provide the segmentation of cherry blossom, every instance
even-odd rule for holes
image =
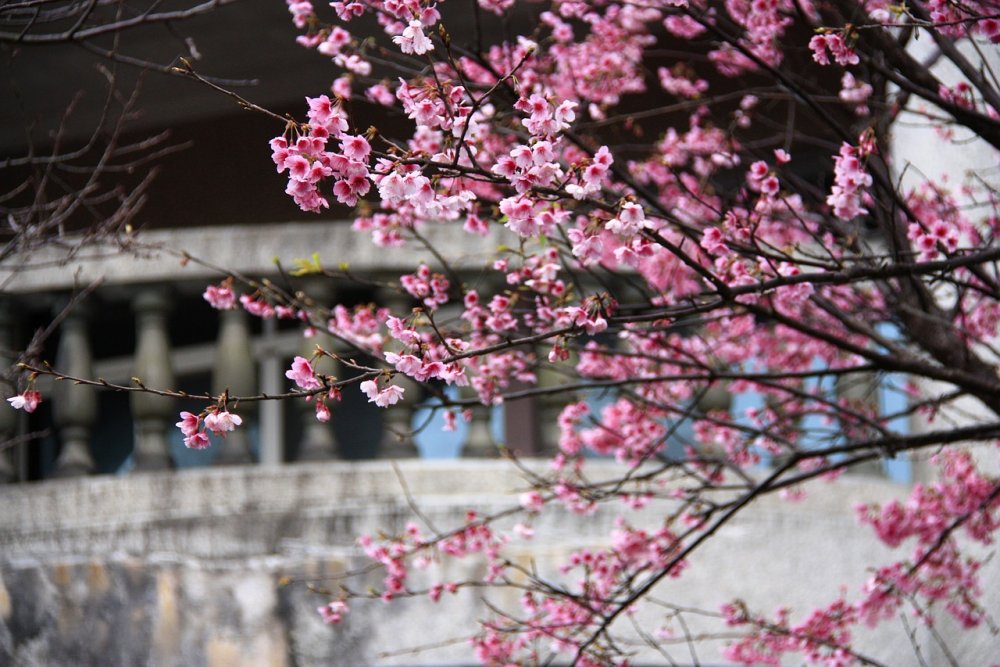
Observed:
[[[397,385],[388,385],[381,390],[375,381],[369,380],[364,382],[360,383],[359,387],[364,394],[369,397],[369,402],[373,402],[379,407],[387,407],[393,405],[402,399],[405,389]]]
[[[41,402],[42,398],[40,392],[32,390],[28,390],[7,399],[6,399],[14,409],[22,409],[28,413],[33,413]]]
[[[423,23],[419,20],[411,20],[401,34],[392,39],[400,48],[403,53],[422,55],[434,49],[433,44],[429,38],[423,33]]]
[[[831,189],[831,193],[827,199],[827,203],[833,207],[834,213],[839,219],[850,220],[867,211],[861,204],[861,190],[872,185],[872,176],[866,172],[860,159],[858,149],[845,143],[841,147],[839,155],[834,158],[835,170],[835,183]]]
[[[316,376],[312,366],[308,360],[300,356],[296,356],[293,361],[291,369],[285,372],[285,376],[289,379],[295,382],[298,387],[305,390],[321,389],[323,386],[322,382]]]
[[[177,426],[185,436],[191,436],[198,432],[200,428],[201,420],[199,416],[195,414],[185,411],[180,412],[181,421],[176,423]]]
[[[208,413],[205,418],[204,421],[205,428],[217,435],[224,435],[228,432],[232,432],[236,427],[242,425],[242,418],[225,410],[220,410]]]
[[[837,64],[843,66],[856,65],[860,62],[857,55],[847,44],[843,36],[839,34],[828,34],[824,35],[816,35],[810,40],[809,45],[813,52],[813,57],[816,62],[822,65],[830,65],[830,54]]]
[[[536,17],[531,34],[487,34],[473,47],[449,28],[444,2],[332,2],[332,13],[291,1],[292,21],[306,29],[300,41],[334,67],[332,94],[305,98],[302,123],[291,121],[269,147],[293,203],[314,213],[336,204],[354,208],[352,227],[393,257],[416,258],[408,268],[377,278],[380,288],[409,303],[390,309],[366,303],[306,309],[267,289],[239,297],[244,309],[260,317],[302,318],[305,331],[331,333],[360,374],[352,382],[317,376],[310,361],[297,356],[285,376],[313,399],[318,421],[331,419],[324,386],[355,383],[369,402],[386,409],[402,401],[405,389],[392,378],[423,385],[448,429],[471,413],[471,400],[491,407],[527,391],[559,405],[557,453],[515,502],[509,524],[470,510],[463,525],[433,536],[410,524],[398,535],[362,536],[358,545],[383,571],[382,585],[369,594],[384,601],[423,595],[440,604],[462,585],[428,575],[430,565],[456,558],[479,558],[484,577],[469,584],[488,587],[526,578],[506,552],[509,542],[531,538],[552,507],[586,516],[612,505],[618,517],[605,545],[575,550],[563,564],[558,585],[531,574],[520,593],[521,613],[486,618],[472,648],[487,666],[566,660],[581,665],[626,664],[606,621],[644,607],[642,581],[681,577],[726,508],[771,493],[791,502],[807,494],[814,479],[834,480],[850,465],[881,457],[902,442],[880,407],[829,385],[867,373],[887,378],[883,389],[904,391],[916,414],[956,420],[957,406],[913,382],[905,390],[892,385],[904,369],[990,407],[1000,315],[991,263],[967,259],[1000,239],[1000,197],[984,182],[906,184],[890,153],[892,124],[919,120],[948,139],[996,123],[995,94],[961,63],[961,80],[937,81],[934,71],[893,71],[903,21],[920,20],[919,33],[984,44],[1000,39],[1000,27],[986,3],[926,2],[918,19],[881,0],[854,7],[848,24],[827,0],[658,1],[636,4],[559,1],[515,10]],[[859,627],[879,625],[916,603],[929,624],[939,608],[967,627],[981,626],[979,562],[963,556],[951,529],[979,542],[997,531],[995,486],[938,431],[942,481],[914,488],[910,501],[862,508],[858,515],[884,545],[910,549],[905,558],[872,566],[869,583],[809,609],[760,613],[741,600],[725,605],[719,621],[735,634],[722,655],[738,664],[853,664]],[[430,239],[440,234],[499,239],[493,251],[453,263]],[[612,491],[587,480],[593,456],[612,458],[629,471]],[[355,104],[394,108],[403,129],[371,129]],[[636,526],[632,514],[663,500],[678,506],[656,526]],[[478,20],[513,20],[511,0],[478,0]],[[204,430],[226,433],[238,418],[212,405],[204,416]],[[343,622],[351,593],[317,610],[328,623]],[[196,415],[178,424],[193,447],[207,441]],[[384,34],[356,38],[351,23],[368,14]],[[224,282],[204,297],[220,309],[236,304]],[[713,398],[719,394],[760,397],[751,408]],[[916,313],[932,313],[936,335],[915,324]],[[470,388],[457,399],[441,390],[447,385]],[[629,485],[650,466],[661,466],[642,484]],[[551,397],[549,377],[564,383]]]
[[[206,449],[211,445],[210,439],[204,431],[192,433],[184,438],[184,444],[186,448],[199,450]]]
[[[203,297],[212,307],[218,310],[229,310],[236,307],[236,296],[229,284],[224,283],[219,285],[209,285],[204,292]]]
[[[343,616],[349,611],[349,607],[344,601],[336,600],[316,609],[325,623],[332,624],[338,624],[343,620]]]

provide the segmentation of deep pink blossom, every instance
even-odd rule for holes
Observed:
[[[829,55],[832,55],[837,64],[842,66],[857,65],[860,61],[855,51],[847,45],[842,34],[815,35],[808,44],[813,53],[813,60],[822,65],[830,65]]]
[[[214,308],[220,310],[229,310],[236,307],[236,297],[230,285],[224,283],[219,285],[208,285],[202,297]]]
[[[343,600],[336,600],[316,609],[326,624],[338,624],[342,622],[343,616],[349,612],[349,607]]]

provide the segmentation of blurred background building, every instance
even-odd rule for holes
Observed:
[[[383,412],[348,390],[328,426],[317,421],[310,403],[285,401],[240,406],[246,428],[206,451],[187,451],[174,424],[181,409],[202,410],[203,403],[41,381],[46,400],[33,416],[0,407],[0,430],[7,444],[0,458],[0,665],[274,665],[470,665],[469,622],[488,613],[474,592],[463,592],[458,607],[431,608],[425,600],[359,606],[336,628],[324,626],[314,610],[336,589],[337,575],[363,564],[354,540],[361,531],[401,530],[416,504],[440,526],[458,525],[468,507],[502,510],[525,485],[496,451],[501,442],[528,458],[553,449],[556,404],[523,400],[498,409],[476,409],[471,423],[448,435],[432,424],[414,438],[409,432],[427,421],[414,390],[402,408]],[[200,73],[275,113],[302,116],[304,97],[328,91],[334,71],[319,55],[294,45],[295,31],[283,2],[240,0],[180,23],[164,22],[85,40],[39,45],[10,38],[10,11],[0,6],[4,84],[0,97],[0,159],[80,150],[82,159],[101,154],[93,132],[157,159],[131,162],[106,177],[127,190],[142,185],[143,206],[129,222],[142,246],[123,253],[107,242],[84,246],[56,243],[25,253],[9,244],[0,263],[0,349],[21,350],[58,316],[58,326],[37,351],[68,375],[202,392],[230,387],[234,393],[282,393],[290,359],[332,339],[303,339],[299,326],[210,309],[200,295],[227,272],[286,281],[274,262],[318,255],[333,267],[346,260],[359,280],[312,282],[308,291],[322,305],[376,302],[404,312],[411,304],[369,282],[391,280],[423,258],[415,248],[385,251],[352,230],[344,209],[307,220],[287,196],[268,156],[267,140],[283,131],[276,119],[241,108],[232,98],[186,77],[143,71],[124,60],[140,59],[168,66],[184,55]],[[855,502],[904,496],[911,473],[906,463],[815,492],[801,505],[768,500],[723,531],[684,578],[666,589],[680,603],[712,609],[737,596],[760,608],[835,599],[840,584],[861,585],[870,563],[889,558],[853,520]],[[601,542],[613,525],[610,511],[589,518],[552,515],[536,526],[536,541],[512,547],[517,556],[551,569],[562,553]],[[441,232],[430,240],[472,275],[499,240],[492,237],[476,247]],[[918,664],[901,625],[862,641],[892,665]],[[0,193],[46,167],[37,161],[0,170]],[[967,655],[988,655],[990,638],[962,641]],[[67,194],[86,180],[86,172],[60,171]],[[476,576],[478,564],[441,573],[452,581]],[[712,397],[748,406],[759,397]],[[352,110],[359,119],[375,110],[361,107]],[[384,115],[371,120],[391,124],[400,120]],[[208,264],[184,260],[184,251]],[[693,662],[684,649],[677,662]]]

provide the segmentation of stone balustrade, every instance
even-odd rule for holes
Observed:
[[[150,231],[122,243],[133,251],[92,246],[67,255],[57,247],[45,248],[26,258],[13,257],[0,261],[0,276],[5,279],[0,315],[0,353],[24,348],[37,327],[46,325],[81,285],[101,285],[67,314],[41,354],[67,375],[106,379],[109,383],[179,390],[194,394],[229,392],[230,396],[285,393],[292,384],[283,376],[295,355],[311,356],[318,342],[328,349],[343,349],[335,339],[304,339],[301,330],[273,320],[260,321],[240,311],[216,313],[199,297],[206,284],[220,280],[216,265],[249,276],[275,277],[275,253],[286,262],[318,253],[324,265],[337,266],[349,259],[352,274],[393,280],[412,268],[413,258],[405,253],[386,253],[343,223],[293,223],[190,228]],[[312,402],[265,401],[229,406],[244,419],[244,425],[203,452],[184,451],[175,424],[180,410],[201,411],[205,403],[137,392],[113,397],[109,391],[40,377],[37,384],[47,399],[35,415],[0,409],[0,413],[0,482],[103,473],[158,470],[195,465],[280,464],[295,460],[398,458],[436,455],[419,449],[412,435],[414,414],[421,406],[420,387],[404,378],[396,378],[407,389],[405,402],[388,411],[367,404],[362,394],[347,396],[328,424],[317,422]],[[508,240],[503,229],[485,239],[461,239],[432,227],[423,234],[456,271],[480,271],[486,257]],[[296,284],[324,307],[346,299],[383,304],[405,313],[411,305],[406,297],[391,290],[368,290],[346,280]],[[504,417],[496,411],[478,410],[472,424],[459,429],[465,442],[453,442],[449,448],[477,456],[496,456],[496,428],[488,422]],[[324,372],[343,374],[331,364]]]
[[[415,412],[421,407],[420,385],[405,378],[394,379],[406,388],[406,399],[387,411],[374,406],[354,387],[346,388],[344,404],[334,405],[331,423],[318,422],[312,401],[250,401],[228,405],[245,423],[225,438],[212,437],[213,446],[204,452],[183,449],[176,424],[180,410],[200,411],[206,402],[137,391],[108,404],[114,390],[40,377],[36,382],[45,397],[44,408],[29,416],[6,408],[0,412],[0,430],[8,442],[32,433],[48,433],[41,443],[28,441],[0,450],[0,480],[9,482],[54,477],[70,477],[109,472],[152,471],[203,465],[265,464],[342,459],[407,458],[422,456],[413,435]],[[216,312],[203,303],[197,286],[184,287],[140,284],[97,294],[63,312],[67,299],[51,301],[61,323],[54,337],[53,368],[68,376],[103,380],[119,385],[237,396],[284,393],[293,387],[284,375],[295,355],[312,356],[317,344],[328,350],[344,349],[344,344],[321,332],[310,338],[303,337],[300,327],[284,328],[284,323],[253,318],[241,309]],[[461,437],[463,455],[478,457],[497,456],[494,419],[503,419],[503,413],[485,408],[471,411],[474,419],[457,434],[442,434],[444,439]],[[108,357],[109,341],[101,339],[111,331],[134,330],[132,350],[111,349],[115,354]],[[376,296],[401,313],[411,307],[406,297],[388,290],[353,297]],[[9,319],[0,318],[0,340],[4,349],[16,349],[19,342]],[[319,283],[309,291],[322,307],[334,303],[334,290]],[[317,360],[317,371],[345,378],[350,371],[328,359]],[[23,300],[7,304],[26,318],[31,312]],[[117,442],[108,442],[109,425],[116,425]],[[108,447],[119,453],[109,463]],[[197,341],[174,342],[180,329],[180,337]],[[109,300],[120,307],[108,308]]]
[[[48,399],[36,416],[0,409],[0,440],[15,444],[0,450],[0,482],[136,470],[149,471],[196,465],[279,464],[296,461],[457,456],[478,458],[496,456],[500,442],[525,456],[549,453],[555,448],[560,400],[551,396],[511,401],[500,410],[473,406],[470,423],[460,423],[458,433],[441,433],[439,423],[422,429],[423,446],[413,434],[428,416],[417,384],[399,375],[394,381],[406,389],[404,401],[388,410],[377,409],[350,387],[328,423],[317,422],[311,401],[244,402],[231,408],[245,420],[243,426],[205,452],[185,451],[175,424],[182,409],[198,412],[207,406],[202,402],[138,393],[110,398],[109,392],[42,378],[39,385]],[[179,271],[177,252],[151,251],[139,256],[117,255],[109,259],[96,252],[89,260],[86,251],[59,271],[15,272],[8,282],[8,297],[0,306],[0,351],[23,348],[32,333],[29,314],[39,323],[49,321],[72,285],[103,278],[105,282],[86,303],[69,311],[47,353],[57,369],[73,376],[102,378],[111,383],[183,390],[193,394],[228,390],[231,396],[284,393],[292,386],[284,375],[295,355],[311,356],[317,344],[334,351],[344,345],[323,333],[307,339],[293,323],[254,319],[240,310],[219,313],[210,309],[199,296],[205,285],[219,279],[218,273],[192,261]],[[258,276],[274,270],[270,249],[281,246],[284,257],[350,258],[354,274],[394,280],[413,260],[380,252],[344,225],[292,224],[186,229],[145,234],[151,247],[168,246],[180,250],[213,247],[213,263]],[[342,301],[386,305],[395,313],[405,313],[413,304],[404,293],[383,288],[364,288],[347,280],[297,282],[321,307]],[[503,232],[478,242],[457,242],[431,228],[426,235],[458,271],[480,272],[483,258],[504,241]],[[764,396],[733,396],[721,382],[699,401],[699,409],[764,407]],[[849,378],[829,390],[853,402],[878,401],[881,388],[872,378]],[[350,371],[324,359],[320,371],[341,376]],[[668,442],[667,456],[684,456],[683,442]],[[560,375],[542,369],[542,385],[565,381]],[[48,432],[41,444],[18,441],[19,436]],[[906,463],[889,472],[897,479],[908,480]],[[609,399],[596,390],[591,397],[596,406]]]
[[[439,424],[419,428],[428,417],[417,383],[400,376],[393,381],[406,388],[405,400],[386,411],[371,405],[354,386],[344,389],[344,403],[334,406],[331,423],[318,422],[312,401],[247,401],[229,407],[243,418],[245,424],[202,453],[184,449],[175,423],[181,410],[201,411],[206,402],[139,392],[128,393],[128,405],[107,403],[108,390],[43,378],[39,381],[49,409],[30,416],[3,409],[0,429],[8,440],[28,433],[49,432],[45,446],[38,447],[28,441],[0,451],[0,480],[10,481],[87,475],[97,472],[153,471],[192,466],[249,464],[277,465],[292,461],[348,460],[390,458],[460,456],[476,458],[496,456],[500,442],[524,456],[545,454],[554,450],[559,431],[554,426],[561,403],[550,396],[510,401],[500,410],[478,405],[467,411],[472,418],[455,433],[442,433]],[[231,397],[288,392],[291,384],[284,375],[295,355],[311,357],[317,345],[329,350],[343,349],[345,344],[322,332],[306,339],[297,324],[252,318],[241,309],[216,312],[200,299],[201,283],[187,287],[141,284],[116,288],[107,295],[99,290],[92,302],[79,303],[62,315],[54,356],[54,368],[70,376],[104,379],[113,384],[184,390],[192,394],[228,392]],[[401,314],[413,305],[403,293],[385,289],[338,293],[332,281],[311,283],[308,292],[320,307],[327,307],[344,297],[364,304],[374,299]],[[845,375],[827,392],[860,406],[878,399],[880,388],[876,377]],[[698,408],[705,411],[732,407],[738,412],[770,400],[763,396],[734,395],[720,382],[700,398]],[[133,351],[125,354],[102,339],[109,330],[134,330]],[[17,342],[10,312],[19,306],[13,301],[0,315],[0,339],[16,349]],[[317,360],[317,371],[345,378],[349,370],[328,359]],[[665,454],[683,457],[683,427]],[[416,430],[435,445],[445,444],[443,449],[421,447],[414,435]],[[542,370],[542,385],[566,381],[556,374]],[[888,471],[898,481],[908,481],[908,469]],[[53,302],[51,307],[61,314],[66,300]],[[607,399],[594,394],[595,407]],[[109,300],[127,308],[108,308]],[[107,447],[119,453],[109,460]],[[108,423],[119,426],[108,436]],[[874,467],[865,472],[883,473]]]

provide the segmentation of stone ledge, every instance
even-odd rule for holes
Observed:
[[[517,470],[507,461],[461,459],[448,461],[406,460],[392,464],[386,461],[302,463],[276,467],[258,466],[218,467],[112,477],[96,477],[0,487],[0,559],[28,557],[45,559],[73,556],[97,557],[117,553],[136,554],[175,553],[204,558],[231,558],[283,553],[291,543],[354,553],[356,536],[381,530],[399,531],[415,516],[399,481],[401,475],[414,502],[437,525],[448,528],[462,524],[467,508],[489,513],[516,506],[516,494],[527,486]],[[853,505],[860,501],[882,501],[902,495],[906,489],[877,478],[847,478],[832,486],[817,484],[804,502],[789,503],[776,498],[764,498],[732,524],[731,531],[744,526],[781,526],[785,529],[826,526],[846,528],[854,526]],[[582,519],[563,511],[547,512],[533,520],[537,531],[562,547],[599,544],[611,529],[617,507],[612,505]],[[589,465],[591,478],[612,478],[623,469],[614,463],[595,461]],[[655,523],[661,503],[636,519]],[[527,463],[542,468],[542,460]]]
[[[28,258],[15,256],[0,264],[0,277],[9,278],[4,290],[15,293],[68,289],[100,279],[105,286],[188,280],[215,280],[224,272],[238,272],[253,278],[275,274],[275,257],[287,266],[296,258],[308,258],[318,252],[323,265],[335,268],[342,262],[348,263],[353,272],[411,272],[420,260],[437,267],[435,257],[428,250],[415,246],[406,251],[387,252],[374,244],[368,234],[352,231],[349,221],[316,220],[311,222],[290,222],[278,224],[188,228],[142,231],[135,237],[143,246],[132,255],[111,246],[87,246],[68,261],[62,251],[53,247],[40,249]],[[479,270],[499,245],[511,242],[515,237],[505,229],[498,229],[486,238],[457,232],[454,225],[427,225],[421,233],[456,268]],[[181,251],[221,268],[217,270],[192,262],[181,262]],[[22,265],[29,260],[33,264],[48,267],[43,269],[25,269]]]
[[[411,496],[420,498],[422,504],[449,505],[471,502],[516,501],[513,495],[529,487],[514,466],[503,460],[414,460],[388,461],[297,463],[279,466],[211,467],[151,473],[135,473],[125,476],[104,476],[0,486],[0,532],[80,527],[90,528],[103,524],[168,518],[175,519],[221,517],[247,513],[307,512],[375,507],[384,510],[405,504],[405,495],[396,472],[397,468]],[[847,476],[830,485],[821,482],[811,486],[805,501],[790,502],[774,497],[763,497],[755,503],[777,513],[838,515],[852,510],[855,502],[881,501],[906,494],[906,488],[878,477]],[[615,463],[596,461],[587,465],[591,479],[610,478],[624,469]],[[545,462],[528,462],[541,468]]]

